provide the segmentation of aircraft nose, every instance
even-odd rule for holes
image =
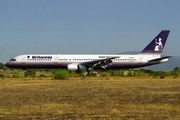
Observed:
[[[4,65],[7,67],[11,66],[10,65],[10,63],[8,62]]]

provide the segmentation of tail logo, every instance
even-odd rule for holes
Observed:
[[[159,38],[158,42],[156,38],[155,41],[155,47],[154,51],[159,51],[160,53],[163,49],[162,39],[160,38]]]

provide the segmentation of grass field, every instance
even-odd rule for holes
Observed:
[[[151,78],[144,78],[122,77],[89,77],[83,78],[79,77],[77,78],[70,78],[67,80],[54,80],[51,78],[22,78],[16,79],[10,78],[0,79],[0,119],[133,119],[160,119],[162,120],[167,119],[180,120],[180,78],[175,79],[170,77],[165,79]]]

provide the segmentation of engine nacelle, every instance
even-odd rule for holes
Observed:
[[[86,70],[86,67],[82,65],[74,64],[70,64],[67,66],[67,70],[70,71],[79,71]]]
[[[169,61],[169,59],[167,58],[165,59],[163,59],[160,61],[161,63]]]

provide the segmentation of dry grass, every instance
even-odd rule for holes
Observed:
[[[180,79],[167,78],[163,79],[147,78],[107,77],[101,77],[83,78],[77,77],[79,78],[71,78],[67,80],[62,80],[60,81],[49,78],[36,78],[16,79],[8,78],[4,79],[0,79],[0,119],[176,119],[180,119]]]

